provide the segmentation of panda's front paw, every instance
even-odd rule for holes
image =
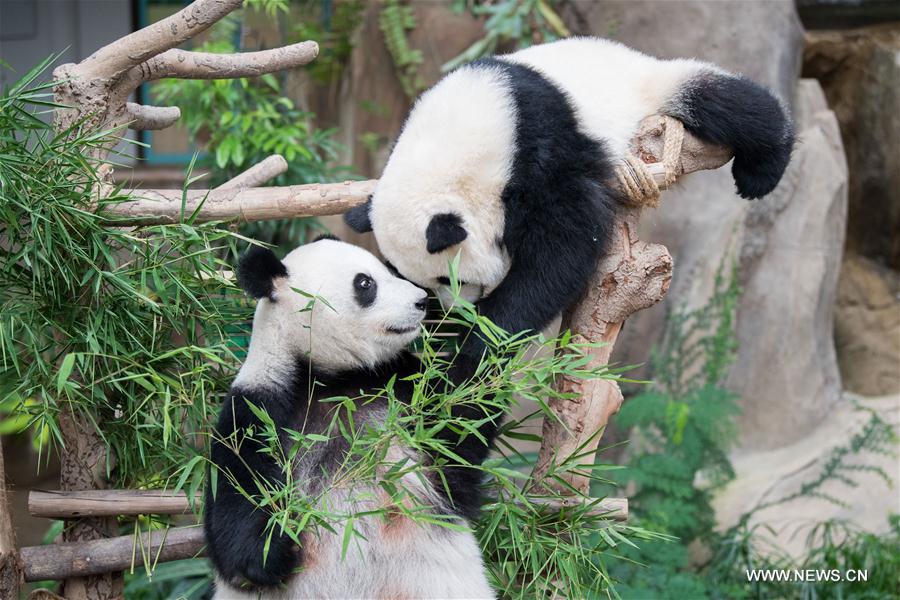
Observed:
[[[264,544],[255,544],[236,550],[230,565],[220,565],[220,575],[235,589],[256,589],[277,587],[283,585],[298,569],[302,563],[302,549],[298,546],[285,534],[277,537],[273,536],[268,552],[264,560]]]
[[[786,146],[776,147],[764,156],[760,156],[750,159],[740,156],[736,156],[732,167],[732,172],[738,194],[744,199],[756,199],[761,198],[772,192],[782,178],[790,159],[791,149],[791,143]]]

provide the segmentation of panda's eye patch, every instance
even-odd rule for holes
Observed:
[[[364,308],[370,306],[374,303],[377,293],[377,285],[373,278],[363,273],[358,273],[354,278],[353,282],[354,288],[354,295],[358,305]]]

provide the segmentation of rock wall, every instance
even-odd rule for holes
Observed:
[[[818,31],[808,33],[804,55],[804,74],[819,79],[839,122],[849,164],[849,201],[847,253],[841,272],[837,305],[835,333],[837,352],[845,387],[849,390],[868,395],[900,393],[900,234],[900,22],[881,26],[843,31]]]

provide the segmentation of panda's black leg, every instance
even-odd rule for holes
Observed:
[[[288,535],[277,529],[268,531],[269,513],[255,504],[244,494],[259,495],[258,482],[273,489],[284,485],[284,476],[276,460],[266,452],[260,452],[263,443],[246,435],[249,427],[259,430],[262,424],[247,406],[247,401],[265,410],[279,429],[289,424],[290,401],[275,394],[234,391],[223,407],[211,446],[211,458],[217,473],[215,479],[209,477],[205,504],[204,526],[212,561],[223,578],[234,585],[246,582],[255,587],[280,586],[302,562],[302,551]],[[215,495],[211,486],[215,481]]]
[[[794,142],[793,124],[781,103],[766,89],[746,78],[710,72],[705,72],[687,80],[664,109],[665,113],[681,120],[689,131],[703,140],[731,148],[735,156],[732,171],[739,195],[747,199],[759,198],[771,192],[779,182],[789,162]]]

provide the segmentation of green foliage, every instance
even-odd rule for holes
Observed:
[[[633,447],[623,482],[636,489],[630,498],[631,509],[641,526],[681,538],[681,545],[650,542],[631,554],[632,559],[650,566],[624,565],[614,573],[624,584],[618,589],[623,598],[705,598],[705,585],[689,568],[688,545],[695,540],[709,542],[713,534],[714,514],[711,503],[714,491],[734,477],[727,453],[735,434],[736,396],[721,385],[737,349],[733,329],[734,310],[740,293],[734,265],[726,273],[724,262],[716,274],[713,292],[706,304],[695,310],[674,312],[668,319],[669,328],[662,346],[653,353],[652,364],[655,383],[652,388],[626,401],[617,417],[617,425],[631,430]]]
[[[879,468],[854,462],[861,451],[887,455],[895,452],[897,437],[892,427],[871,410],[868,422],[847,444],[831,451],[818,475],[786,497],[765,500],[741,517],[737,526],[721,534],[714,530],[712,493],[734,476],[726,453],[735,434],[736,397],[721,385],[736,352],[733,324],[734,311],[739,294],[734,267],[726,279],[720,267],[710,301],[698,310],[671,314],[665,343],[653,356],[655,388],[626,401],[616,420],[620,426],[630,427],[634,448],[623,481],[635,490],[630,499],[636,525],[681,538],[677,544],[649,540],[627,554],[636,564],[618,563],[611,573],[622,583],[616,588],[622,598],[726,598],[731,599],[754,598],[887,598],[898,591],[897,563],[900,540],[897,517],[891,518],[891,532],[883,537],[859,530],[848,523],[833,521],[813,524],[807,539],[809,554],[800,560],[790,557],[783,550],[763,542],[764,525],[750,526],[751,520],[760,510],[802,498],[814,497],[843,505],[842,501],[823,492],[824,483],[836,480],[855,488],[854,473],[873,472],[892,485],[889,475]],[[864,583],[844,581],[772,582],[748,581],[748,569],[812,570],[844,572],[849,569],[868,569],[869,581]],[[698,558],[706,553],[713,556],[704,562]]]
[[[406,32],[415,28],[415,19],[412,8],[404,4],[402,0],[384,0],[378,17],[379,27],[384,37],[385,44],[393,61],[397,76],[405,93],[409,98],[413,98],[426,86],[419,72],[423,59],[421,50],[411,48]]]
[[[329,84],[339,81],[346,64],[349,60],[354,47],[353,34],[361,22],[366,3],[362,0],[349,0],[335,1],[307,0],[302,3],[305,17],[296,29],[298,38],[314,40],[319,44],[320,51],[315,61],[305,67],[316,82],[322,84]],[[331,13],[325,9],[333,9]]]
[[[619,426],[632,430],[636,446],[630,458],[627,476],[638,487],[630,502],[642,519],[686,540],[702,537],[711,530],[713,513],[711,506],[712,492],[734,476],[726,453],[735,434],[736,396],[721,385],[735,354],[736,346],[733,331],[733,312],[740,292],[733,266],[726,279],[720,267],[710,301],[695,311],[676,311],[668,320],[669,328],[662,347],[653,354],[654,388],[626,401],[617,418]],[[696,477],[702,473],[709,485],[701,487],[695,485]]]
[[[57,417],[63,407],[95,419],[115,461],[105,466],[114,484],[134,488],[166,480],[180,466],[197,453],[194,432],[204,429],[210,414],[208,397],[226,388],[234,363],[225,327],[246,317],[249,311],[219,272],[226,264],[215,258],[233,248],[235,236],[213,224],[194,224],[189,214],[180,224],[133,229],[112,227],[94,208],[93,187],[100,183],[97,167],[86,159],[109,142],[115,131],[82,131],[78,125],[58,134],[41,117],[51,108],[51,84],[33,85],[53,60],[46,60],[0,96],[0,234],[5,252],[0,253],[0,405],[15,417],[16,428],[27,428],[55,447],[62,439]],[[129,199],[114,190],[98,207]]]
[[[900,515],[892,514],[888,520],[888,532],[881,534],[867,532],[847,521],[834,519],[814,524],[805,538],[809,553],[801,559],[795,559],[779,549],[760,545],[758,527],[750,527],[745,520],[724,535],[717,545],[714,559],[705,571],[705,578],[710,589],[709,597],[734,599],[769,598],[808,600],[817,599],[863,600],[879,600],[896,597],[900,588]],[[747,571],[764,569],[790,572],[811,570],[829,578],[809,581],[749,581]],[[865,581],[851,581],[844,575],[851,571],[855,573],[865,571]]]
[[[556,0],[455,0],[453,4],[455,10],[461,12],[467,9],[476,17],[486,17],[484,24],[485,35],[460,54],[443,65],[442,70],[447,71],[486,55],[494,54],[500,46],[511,44],[519,48],[567,37],[571,35],[555,9]]]

